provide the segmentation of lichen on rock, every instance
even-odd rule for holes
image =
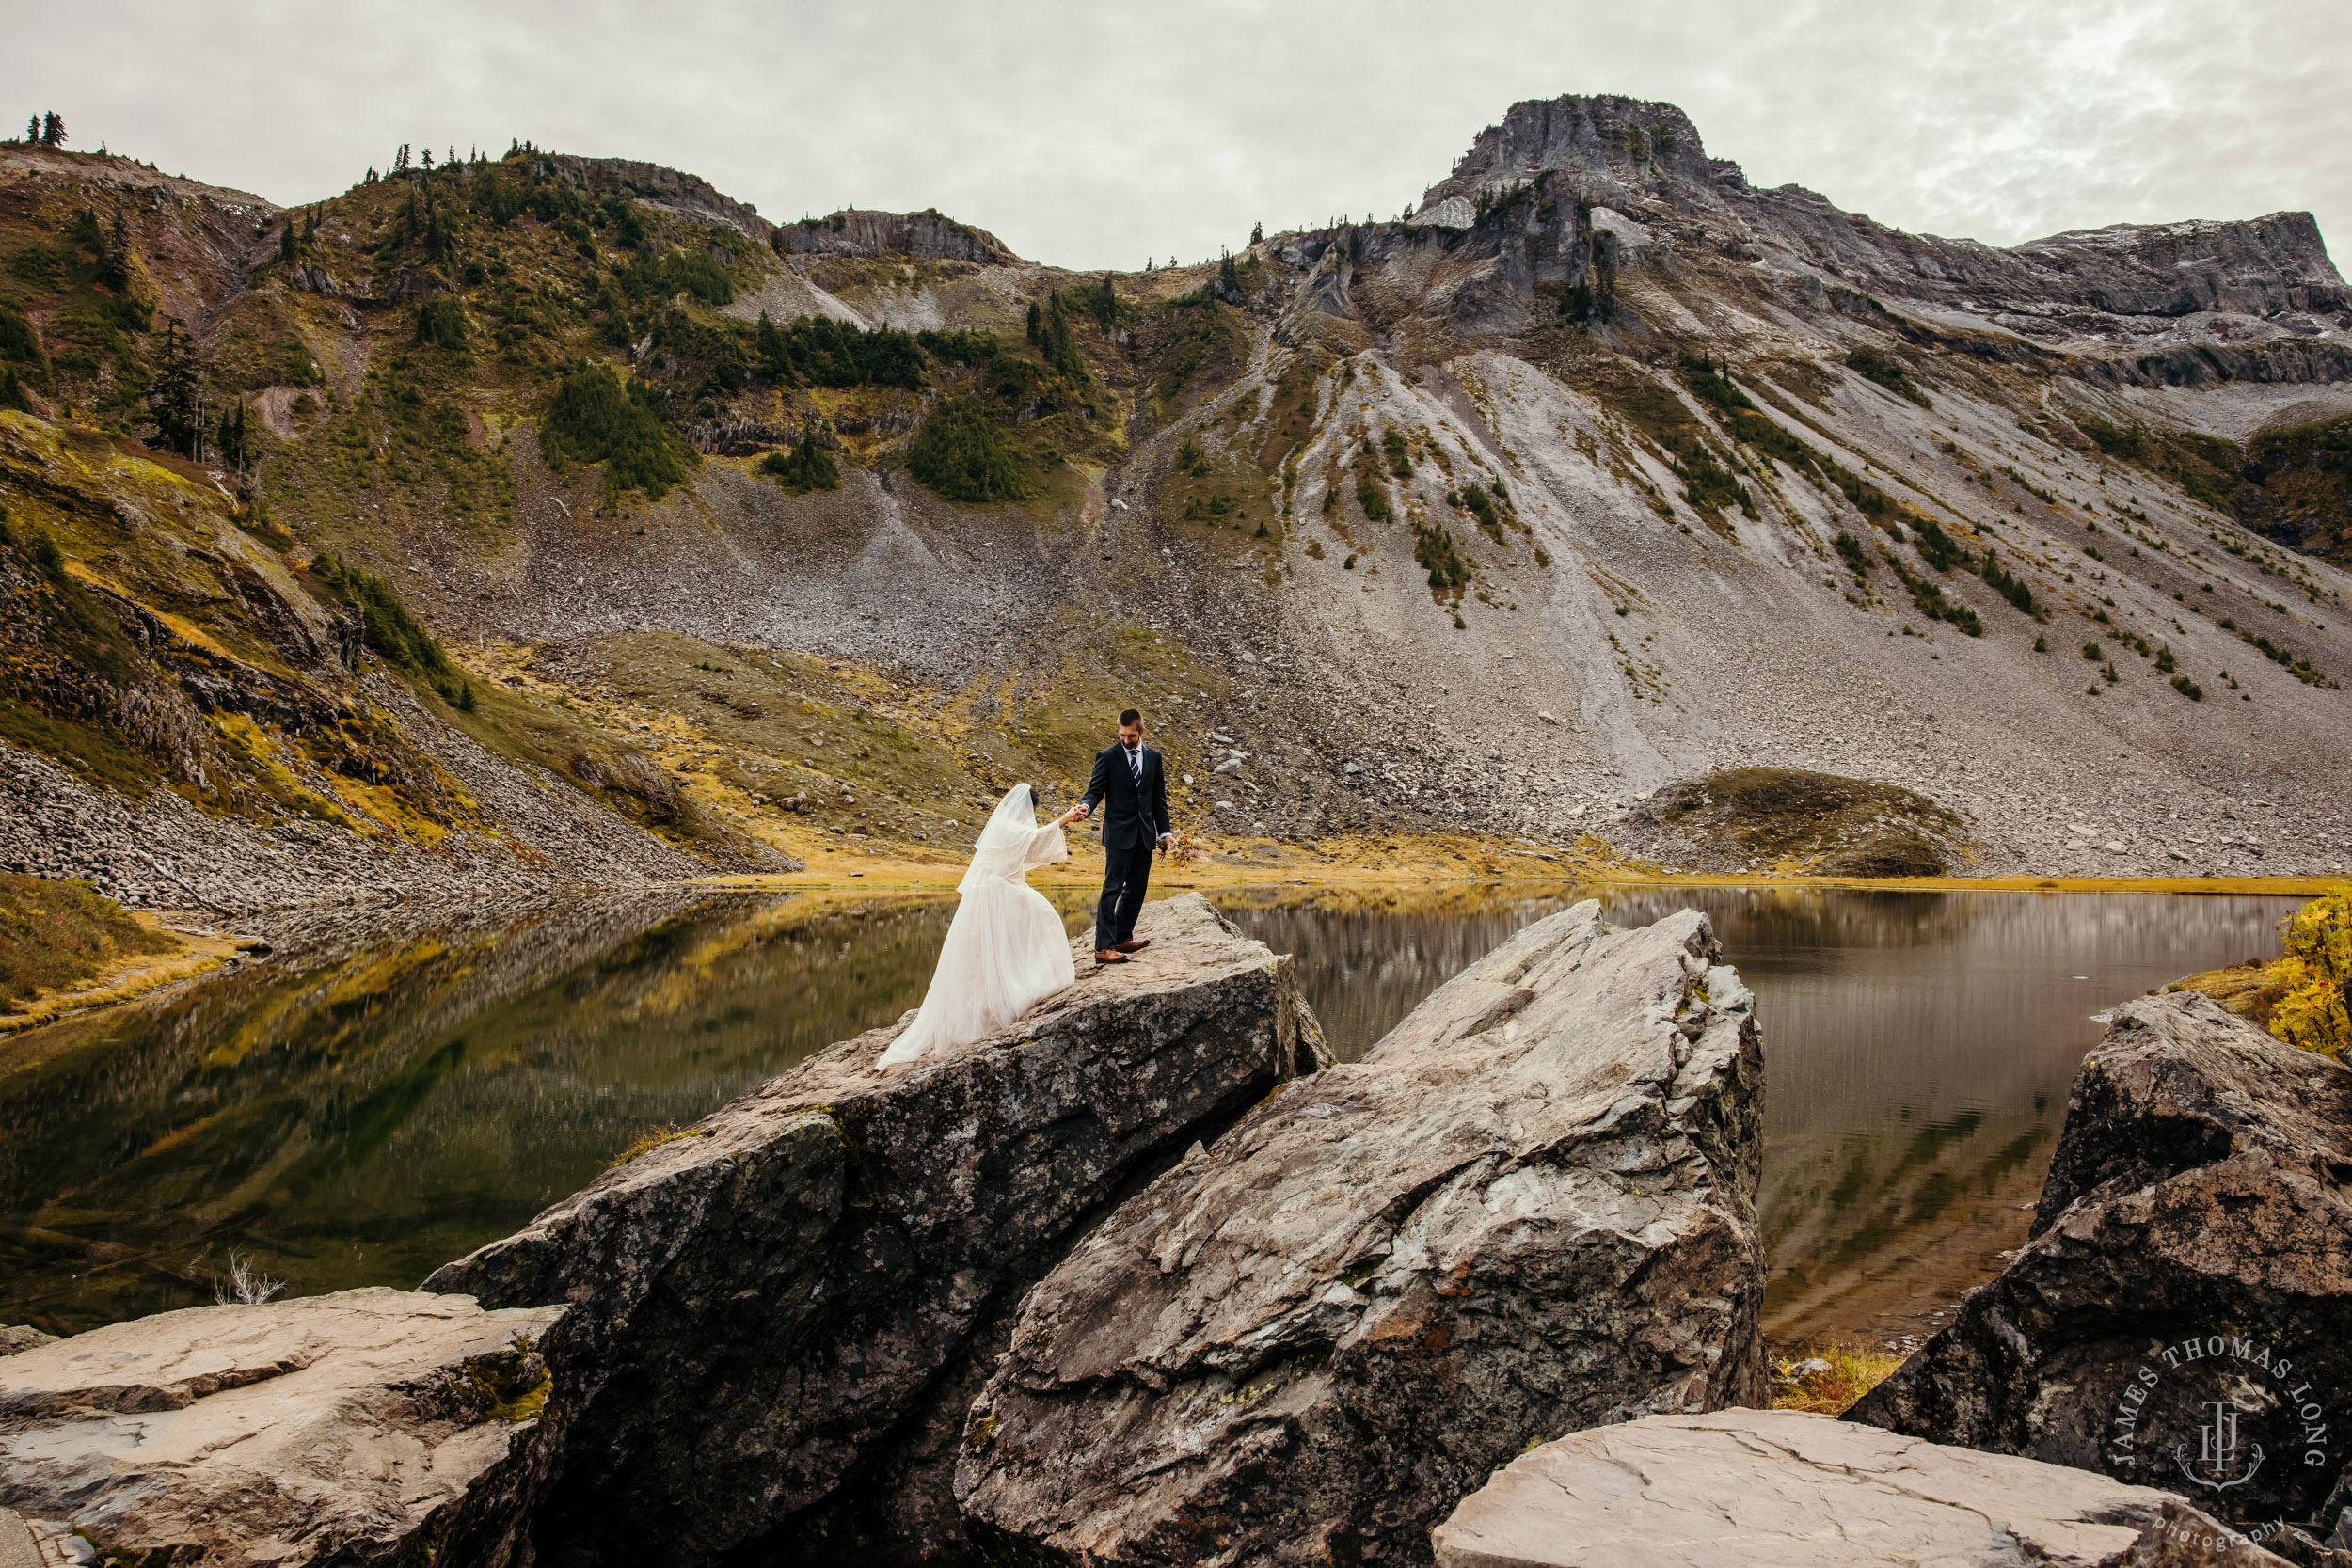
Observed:
[[[498,1568],[515,1559],[544,1468],[544,1429],[536,1418],[551,1378],[532,1346],[565,1313],[562,1306],[485,1310],[463,1296],[364,1289],[262,1305],[202,1307],[119,1323],[0,1358],[0,1503],[21,1514],[38,1539],[78,1534],[108,1560],[247,1565],[393,1560],[427,1568]]]
[[[1123,1191],[1320,1059],[1320,1032],[1295,990],[1289,959],[1240,936],[1196,893],[1148,906],[1136,929],[1153,942],[1131,963],[1095,970],[998,1035],[885,1077],[871,1070],[898,1024],[843,1041],[714,1115],[694,1131],[614,1167],[519,1233],[443,1268],[426,1285],[502,1304],[569,1302],[574,1311],[548,1349],[567,1390],[554,1417],[562,1464],[535,1535],[543,1560],[566,1560],[597,1552],[691,1564],[747,1545],[786,1560],[850,1560],[899,1541],[942,1550],[961,1539],[948,1481],[955,1438],[1018,1295]]]
[[[2325,1422],[2295,1419],[2312,1401],[2331,1419],[2352,1384],[2352,1070],[2271,1038],[2204,994],[2177,991],[2120,1006],[2100,1047],[2085,1058],[2026,1242],[1999,1275],[1966,1295],[1952,1321],[1844,1418],[1897,1432],[2092,1469],[2136,1482],[2193,1491],[2201,1505],[2239,1526],[2319,1519],[2316,1535],[2332,1532],[2342,1502],[2329,1502],[2349,1456]],[[2271,1459],[2224,1485],[2191,1485],[2211,1400],[2234,1408],[2241,1462],[2259,1445]]]
[[[1767,1400],[1758,1321],[1764,1265],[1755,1205],[1760,1164],[1761,1051],[1749,993],[1721,958],[1704,917],[1687,911],[1638,931],[1614,929],[1589,901],[1534,925],[1434,993],[1365,1058],[1289,1086],[1122,1205],[1032,1291],[1011,1330],[1009,1352],[973,1407],[956,1488],[965,1511],[1006,1549],[1049,1562],[1232,1562],[1428,1561],[1427,1531],[1462,1496],[1532,1441],[1648,1413],[1708,1410]]]
[[[1575,1433],[1522,1455],[1460,1506],[1434,1534],[1437,1568],[1568,1568],[1572,1565],[1671,1561],[1680,1568],[1744,1568],[1751,1564],[1805,1563],[1810,1568],[1867,1568],[1895,1563],[2026,1563],[2051,1568],[2281,1568],[2285,1560],[2249,1542],[2176,1496],[2067,1467],[1908,1438],[1795,1411],[1730,1411],[1701,1417],[1659,1417]]]

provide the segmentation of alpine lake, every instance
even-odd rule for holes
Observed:
[[[581,1185],[649,1128],[687,1124],[823,1047],[916,1006],[955,904],[952,895],[717,895],[689,890],[622,900],[365,912],[228,972],[141,1001],[0,1037],[0,1320],[66,1334],[143,1313],[210,1303],[234,1254],[299,1296],[362,1285],[413,1286],[440,1263],[510,1231]],[[2081,1057],[2103,1034],[2093,1014],[2185,974],[2274,953],[2292,897],[2114,894],[1482,885],[1419,889],[1255,889],[1213,895],[1241,929],[1295,957],[1304,990],[1343,1059],[1359,1056],[1429,991],[1526,924],[1588,895],[1625,927],[1696,906],[1757,998],[1768,1070],[1762,1211],[1771,1266],[1764,1327],[1773,1348],[1908,1345],[2023,1242]],[[1073,932],[1090,901],[1056,895]]]

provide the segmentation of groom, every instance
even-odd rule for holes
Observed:
[[[1144,725],[1139,711],[1129,707],[1119,716],[1118,743],[1096,753],[1090,782],[1076,813],[1081,821],[1090,816],[1098,801],[1105,804],[1102,835],[1105,855],[1105,879],[1097,911],[1095,960],[1101,964],[1126,962],[1126,956],[1149,944],[1132,938],[1136,917],[1145,899],[1153,848],[1174,846],[1160,753],[1143,745]]]

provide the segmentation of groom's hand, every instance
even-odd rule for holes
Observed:
[[[1164,833],[1159,836],[1159,844],[1163,849],[1172,849],[1176,842],[1176,835],[1172,833]]]
[[[1085,803],[1081,801],[1073,810],[1073,819],[1081,821],[1088,819],[1090,815],[1090,808]]]

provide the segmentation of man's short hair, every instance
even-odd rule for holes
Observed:
[[[1119,717],[1119,722],[1122,727],[1140,724],[1142,717],[1139,710],[1131,707],[1121,711]]]

